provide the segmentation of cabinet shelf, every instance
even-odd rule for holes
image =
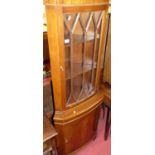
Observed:
[[[87,58],[85,61],[84,67],[81,62],[72,62],[72,67],[73,65],[72,71],[72,76],[71,74],[70,62],[71,63],[68,59],[65,61],[65,68],[66,66],[65,74],[66,80],[69,80],[70,79],[86,73],[92,71],[92,70],[97,68],[97,64],[95,61],[93,65],[92,60]]]
[[[78,34],[74,34],[73,37],[73,41],[72,39],[73,44],[84,43],[86,40],[86,42],[90,41],[94,41],[95,39],[95,38],[94,34],[89,35],[91,34],[87,35],[86,36],[85,40],[83,36]],[[70,36],[65,36],[64,42],[65,46],[71,46],[71,41]],[[100,37],[100,36],[98,33],[96,37],[98,40]]]
[[[92,65],[93,64],[85,64],[84,67],[80,64],[75,64],[74,62],[73,67],[73,72],[71,77],[70,69],[68,66],[66,69],[66,74],[65,72],[66,76],[66,80],[68,80],[77,76],[82,75],[82,73],[86,73],[92,70],[92,69],[96,69],[96,63],[93,68]]]
[[[92,65],[93,64],[88,64],[84,65],[84,71],[81,69],[83,69],[81,64],[74,64],[73,70],[73,74],[74,75],[70,76],[70,70],[68,66],[65,71],[65,76],[66,78],[64,79],[69,80],[72,78],[74,78],[80,75],[82,75],[82,73],[86,73],[92,71],[92,70],[97,68],[97,66],[95,63],[93,68]],[[52,74],[51,76],[51,71],[49,70],[50,71],[46,71],[46,75],[43,75],[44,79],[49,78],[51,78]]]

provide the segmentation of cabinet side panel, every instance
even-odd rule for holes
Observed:
[[[48,6],[46,6],[46,14],[47,22],[48,40],[49,44],[50,60],[52,77],[53,87],[54,96],[55,108],[57,110],[63,110],[65,106],[66,96],[64,89],[65,91],[65,78],[64,59],[64,46],[63,41],[64,43],[64,38],[63,33],[64,35],[63,24],[63,19],[62,12],[61,8],[55,8]]]
[[[101,78],[102,66],[102,58],[104,54],[105,51],[104,50],[105,41],[106,35],[105,36],[106,32],[106,25],[107,19],[106,21],[107,15],[107,10],[105,10],[103,16],[102,20],[101,33],[100,44],[99,49],[98,60],[97,67],[98,65],[97,69],[96,82],[96,86],[97,90],[99,89],[100,85]]]
[[[105,53],[106,51],[104,58],[105,56],[104,68],[103,81],[108,82],[110,85],[111,83],[111,24],[110,15],[109,18],[108,22],[109,22],[108,26],[108,30],[107,34],[108,32],[107,36],[108,34],[107,39],[107,43],[105,49],[106,50]]]

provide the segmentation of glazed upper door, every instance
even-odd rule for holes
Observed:
[[[65,13],[63,14],[64,26],[64,43],[65,51],[64,49],[65,55],[65,69],[66,91],[66,105],[77,103],[95,94],[96,88],[95,82],[96,80],[96,74],[98,66],[98,56],[100,43],[101,29],[102,19],[104,12],[105,11],[94,11],[90,12],[85,12],[69,13]]]

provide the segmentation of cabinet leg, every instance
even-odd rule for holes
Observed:
[[[95,140],[97,136],[98,124],[99,119],[100,115],[100,106],[96,112],[95,124],[94,129],[94,133],[93,140]]]
[[[106,108],[103,102],[102,106],[103,118],[104,120],[105,114],[105,110]]]
[[[107,140],[109,133],[110,135],[111,125],[111,110],[112,109],[108,108],[106,121],[105,130],[104,139]]]

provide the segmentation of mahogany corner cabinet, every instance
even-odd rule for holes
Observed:
[[[98,122],[100,110],[100,104],[102,103],[104,96],[102,88],[100,86],[100,82],[102,73],[102,69],[106,32],[107,14],[109,6],[109,0],[45,0],[44,2],[46,14],[48,39],[50,60],[50,69],[52,74],[51,78],[53,87],[54,101],[54,125],[58,133],[57,140],[57,147],[59,155],[66,155],[71,153],[79,148],[91,140],[96,136]]]

